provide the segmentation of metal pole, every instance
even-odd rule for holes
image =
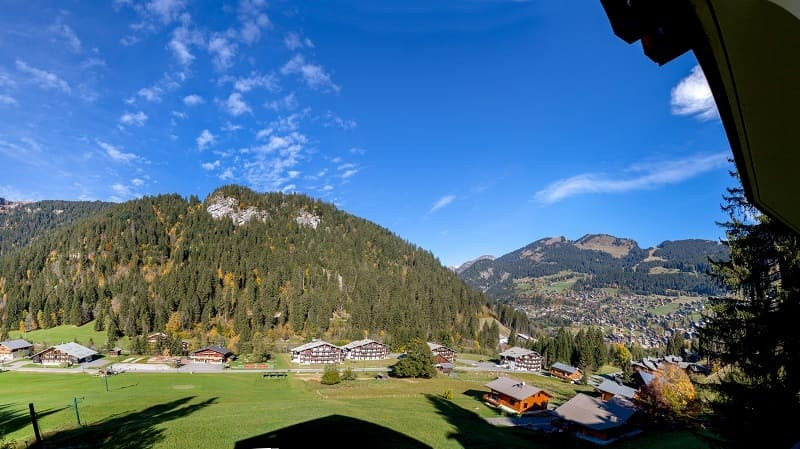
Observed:
[[[36,440],[38,445],[41,445],[41,437],[38,425],[37,418],[33,403],[29,403],[29,411],[34,432]]]
[[[108,374],[104,375],[105,387],[107,393],[109,391],[108,382]]]
[[[77,423],[79,427],[81,426],[80,417],[78,407],[78,402],[77,397],[74,397],[73,399],[73,403],[76,416]]]

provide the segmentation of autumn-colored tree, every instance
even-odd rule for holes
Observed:
[[[685,371],[675,365],[667,364],[663,369],[661,374],[656,375],[654,380],[641,390],[639,399],[645,405],[645,409],[657,417],[668,418],[692,415],[697,412],[697,398],[694,386]]]

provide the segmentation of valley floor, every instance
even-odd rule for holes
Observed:
[[[219,448],[262,447],[308,447],[312,437],[325,437],[325,446],[421,448],[576,448],[591,447],[566,435],[548,436],[522,429],[493,427],[484,419],[499,416],[479,400],[486,388],[482,385],[494,377],[491,373],[459,372],[454,378],[377,380],[367,377],[333,386],[320,385],[317,375],[292,375],[287,379],[264,379],[258,374],[227,375],[213,374],[142,374],[126,373],[108,378],[109,392],[105,391],[104,379],[90,375],[0,372],[0,432],[23,447],[34,441],[28,413],[28,403],[33,401],[40,416],[39,425],[49,447],[157,448]],[[687,431],[650,432],[609,447],[622,448],[709,448],[703,438]],[[521,378],[555,394],[554,403],[560,403],[585,388],[538,376],[519,374]],[[78,428],[72,402],[77,396],[81,422]],[[440,395],[449,388],[455,394],[452,401],[441,399]]]

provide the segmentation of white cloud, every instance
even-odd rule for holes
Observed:
[[[265,138],[270,136],[273,132],[274,130],[271,128],[264,128],[266,129],[262,129],[257,132],[256,137],[257,140],[261,140]]]
[[[322,66],[306,62],[302,55],[297,54],[282,67],[281,73],[285,75],[294,74],[300,75],[307,85],[313,89],[338,92],[340,91],[340,87],[333,83],[329,74],[325,72]]]
[[[68,25],[59,22],[54,24],[49,27],[49,31],[55,34],[65,42],[66,44],[73,52],[78,53],[81,51],[82,45],[80,40],[74,32]]]
[[[206,101],[199,95],[195,94],[190,94],[192,95],[185,96],[183,99],[184,104],[188,105],[189,106],[193,106],[201,104],[202,104]]]
[[[226,108],[228,113],[234,116],[238,116],[251,111],[250,107],[245,102],[241,94],[237,92],[233,92],[228,98],[225,103]]]
[[[196,142],[199,150],[203,150],[215,142],[215,137],[208,129],[204,129],[198,137],[197,136]]]
[[[341,178],[343,179],[347,179],[356,174],[361,170],[358,169],[350,169],[345,171],[341,174]]]
[[[16,60],[16,66],[19,71],[29,76],[29,80],[41,88],[46,89],[56,89],[68,94],[71,94],[71,89],[68,83],[53,73],[33,67],[20,60]]]
[[[138,159],[137,155],[133,153],[124,153],[117,147],[108,143],[98,140],[96,140],[97,145],[101,147],[106,153],[109,157],[116,161],[129,162]]]
[[[286,46],[290,51],[294,51],[306,47],[310,48],[314,48],[314,45],[311,40],[307,38],[302,38],[298,33],[292,32],[288,32],[284,38],[284,42]]]
[[[161,90],[156,87],[152,87],[148,88],[142,88],[138,91],[138,95],[144,98],[150,102],[157,102],[161,100]]]
[[[711,91],[704,74],[700,66],[696,65],[692,70],[691,74],[685,78],[676,86],[671,90],[671,109],[673,114],[680,115],[693,116],[703,121],[710,120],[714,118],[718,118],[719,114]]]
[[[234,124],[230,122],[227,122],[222,128],[223,131],[230,132],[239,131],[237,130],[243,129],[241,125]]]
[[[181,14],[186,5],[186,0],[153,0],[146,4],[147,10],[152,14],[161,20],[162,23],[167,24],[177,19]]]
[[[287,182],[293,178],[293,172],[298,171],[296,167],[304,157],[305,145],[309,142],[306,136],[298,132],[293,132],[283,135],[271,135],[267,143],[256,147],[245,148],[240,151],[245,159],[242,169],[247,182],[259,190],[280,190],[285,188]]]
[[[328,184],[328,185],[323,186],[322,190],[323,190],[327,192],[334,190],[334,188],[333,186]]]
[[[234,80],[233,86],[236,91],[245,93],[255,88],[261,87],[265,88],[269,91],[274,92],[279,89],[277,78],[272,74],[260,74],[255,72],[251,72],[250,76],[237,79]]]
[[[139,178],[135,178],[131,180],[131,184],[138,187],[143,185],[145,181]]]
[[[240,31],[240,37],[242,41],[249,45],[259,41],[261,34],[261,30],[270,27],[270,22],[269,17],[263,11],[266,7],[266,1],[262,0],[241,0],[239,4],[238,13],[238,17],[241,23],[242,27]]]
[[[16,105],[18,104],[16,100],[12,97],[8,95],[0,94],[0,105]]]
[[[224,180],[229,180],[234,178],[234,176],[233,172],[231,168],[228,168],[223,171],[223,173],[219,175],[219,179]]]
[[[323,125],[326,127],[337,127],[344,130],[349,130],[355,128],[357,125],[357,121],[350,119],[344,119],[334,114],[330,111],[328,111],[325,117],[325,121]]]
[[[682,159],[657,163],[638,164],[629,168],[626,172],[615,175],[611,175],[592,173],[581,174],[554,182],[535,194],[535,199],[542,203],[551,204],[573,196],[591,193],[619,193],[638,190],[651,189],[680,182],[709,171],[725,167],[730,154],[726,152],[711,154],[697,155]]]
[[[456,195],[445,195],[438,200],[431,208],[428,213],[431,214],[436,212],[442,208],[452,203],[456,199]]]
[[[296,97],[294,92],[292,92],[280,99],[274,100],[267,102],[264,106],[275,111],[286,110],[291,110],[296,109],[298,105]]]
[[[144,125],[147,121],[148,117],[144,112],[140,111],[135,113],[126,112],[121,116],[119,120],[122,125],[131,126],[136,126],[140,127]]]
[[[202,168],[209,171],[214,169],[219,168],[221,163],[220,160],[216,160],[213,162],[208,162],[201,164]]]
[[[231,42],[221,34],[217,33],[209,41],[208,46],[208,50],[212,55],[212,61],[216,69],[220,71],[228,70],[233,64],[233,60],[236,54],[237,48],[236,44]]]
[[[172,50],[173,54],[180,64],[187,66],[191,64],[195,58],[190,49],[193,46],[204,46],[204,40],[202,36],[198,31],[188,29],[188,18],[185,23],[174,30],[170,41],[168,47]]]

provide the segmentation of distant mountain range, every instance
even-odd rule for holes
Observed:
[[[465,263],[454,270],[470,285],[496,299],[518,299],[605,288],[614,288],[626,292],[640,294],[676,294],[705,295],[718,293],[721,287],[706,274],[710,269],[709,260],[727,259],[729,255],[727,247],[716,241],[697,239],[665,241],[654,248],[642,249],[635,240],[603,234],[588,234],[574,241],[563,237],[544,238],[497,258],[486,256]]]

